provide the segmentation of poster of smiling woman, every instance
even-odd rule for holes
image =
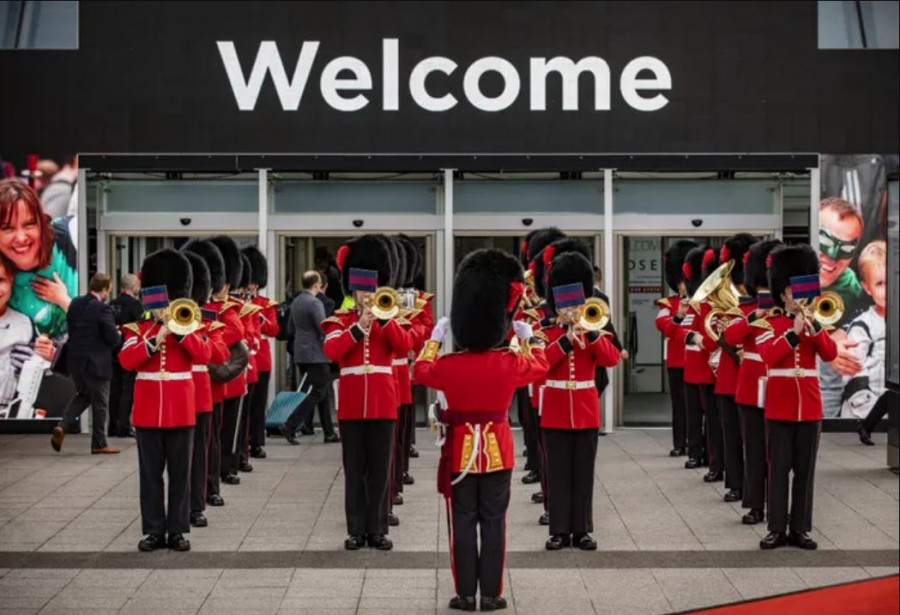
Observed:
[[[820,378],[825,417],[857,419],[864,418],[884,390],[886,283],[886,233],[885,218],[888,195],[886,162],[884,157],[877,155],[823,155],[820,162],[822,199],[819,205],[819,238],[820,280],[822,289],[838,293],[844,301],[844,315],[831,334],[838,345],[838,357],[832,364],[820,364]]]
[[[70,230],[72,222],[69,218],[52,219],[45,212],[38,194],[31,188],[17,179],[0,180],[0,419],[21,419],[44,418],[43,410],[33,406],[44,375],[66,335],[66,313],[71,300],[77,293],[77,257]]]

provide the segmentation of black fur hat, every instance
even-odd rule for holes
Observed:
[[[684,276],[682,268],[687,254],[693,249],[699,246],[694,242],[689,240],[679,240],[670,245],[667,249],[664,256],[664,266],[666,282],[670,289],[677,294],[679,291],[678,284],[684,280]]]
[[[719,253],[719,262],[724,263],[729,260],[733,260],[734,264],[730,274],[733,284],[737,287],[744,285],[744,256],[752,245],[757,241],[757,238],[750,234],[746,233],[739,233],[728,238],[725,242]]]
[[[408,267],[406,251],[398,237],[391,236],[387,238],[391,242],[395,257],[395,267],[393,279],[391,286],[395,288],[400,288],[404,286],[406,280]]]
[[[249,259],[251,270],[251,283],[257,285],[260,289],[267,287],[268,275],[268,270],[266,258],[256,246],[248,246],[242,250],[242,254]]]
[[[211,289],[213,293],[220,293],[226,284],[225,267],[224,260],[221,252],[214,244],[207,240],[193,239],[186,244],[181,251],[193,253],[204,259],[209,272]]]
[[[469,254],[461,263],[454,282],[450,320],[451,327],[455,341],[463,348],[473,351],[485,351],[496,347],[505,341],[511,321],[521,299],[521,293],[524,289],[523,270],[518,260],[511,254],[503,250],[493,248],[477,250]],[[512,283],[518,283],[519,293],[513,294]]]
[[[700,246],[689,251],[685,257],[682,267],[683,274],[688,297],[691,297],[698,289],[705,279],[704,270],[709,268],[709,264],[718,260],[715,250],[704,246]],[[714,266],[710,271],[714,270]]]
[[[176,299],[190,297],[192,288],[193,280],[191,264],[185,255],[170,248],[166,248],[150,254],[144,259],[141,269],[141,284],[144,289],[156,286],[166,286],[169,302]]]
[[[527,268],[530,261],[528,250],[530,242],[535,235],[541,229],[535,229],[526,234],[519,247],[519,259],[522,264],[522,266]]]
[[[253,275],[252,267],[249,259],[246,254],[241,253],[240,257],[242,264],[241,276],[238,288],[247,289],[247,288],[251,282]]]
[[[536,291],[539,296],[546,299],[550,292],[547,286],[548,275],[555,258],[564,253],[575,252],[580,254],[591,263],[592,255],[590,247],[579,238],[571,237],[563,237],[544,247],[540,253],[534,258],[530,267],[532,271]]]
[[[528,245],[527,252],[528,262],[534,261],[545,247],[558,240],[566,237],[566,234],[555,227],[548,227],[536,230],[528,241]]]
[[[790,287],[790,277],[818,274],[820,265],[817,253],[813,248],[805,244],[790,246],[782,246],[775,249],[767,256],[768,268],[768,286],[776,305],[783,308],[784,304],[782,296],[786,289]]]
[[[228,236],[220,235],[209,240],[218,248],[222,255],[225,267],[225,276],[226,282],[233,289],[239,288],[242,278],[242,270],[243,266],[240,252],[238,247],[234,240]]]
[[[339,248],[336,257],[336,262],[341,274],[341,280],[343,288],[345,294],[350,294],[349,285],[349,274],[351,268],[367,269],[377,271],[378,275],[378,286],[390,285],[392,278],[392,251],[388,242],[384,240],[383,236],[368,234],[353,238]]]
[[[585,298],[590,298],[593,294],[593,265],[581,252],[573,251],[561,254],[553,259],[549,274],[546,300],[550,309],[556,310],[553,294],[553,287],[570,284],[581,283],[583,287]]]
[[[197,254],[191,251],[184,251],[183,253],[190,263],[192,274],[192,286],[190,298],[201,307],[209,301],[211,289],[211,284],[210,271],[204,259]]]
[[[421,274],[422,264],[422,260],[417,246],[413,240],[404,234],[401,234],[397,237],[405,253],[406,259],[406,276],[402,286],[405,288],[413,288],[417,277]]]
[[[755,242],[744,256],[744,270],[743,275],[745,288],[750,296],[756,297],[759,288],[768,288],[768,269],[766,263],[769,254],[776,248],[785,245],[780,240],[774,239]]]

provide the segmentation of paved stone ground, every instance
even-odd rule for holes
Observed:
[[[319,613],[442,613],[453,591],[448,557],[444,505],[433,488],[438,455],[424,430],[418,436],[422,457],[412,462],[417,484],[406,487],[406,503],[396,509],[402,524],[392,530],[394,552],[343,552],[344,525],[340,446],[323,444],[319,435],[294,448],[276,439],[268,444],[269,459],[254,461],[256,469],[237,487],[223,486],[226,507],[208,511],[211,527],[191,532],[193,552],[141,554],[135,549],[140,536],[136,450],[131,440],[112,441],[125,449],[118,457],[91,457],[87,436],[68,437],[62,454],[52,453],[46,436],[0,436],[0,615],[11,613]],[[756,548],[765,528],[740,525],[741,508],[722,502],[723,486],[703,484],[700,472],[682,469],[682,461],[668,458],[668,430],[624,430],[600,439],[596,473],[594,523],[599,552],[544,552],[546,529],[536,525],[542,507],[528,501],[534,486],[522,485],[516,470],[508,521],[509,567],[504,588],[513,613],[669,613],[898,572],[899,479],[884,467],[885,436],[876,436],[877,447],[861,447],[854,434],[824,434],[817,473],[814,535],[821,549],[813,553],[787,549],[765,554]]]

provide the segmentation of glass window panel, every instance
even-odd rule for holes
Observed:
[[[402,181],[285,181],[276,183],[274,202],[274,212],[280,214],[315,213],[401,213],[436,214],[436,194],[438,186],[437,182]]]
[[[603,214],[602,181],[592,180],[541,180],[527,181],[505,180],[462,180],[454,183],[454,213],[496,213],[500,212],[521,213],[525,212],[540,213],[551,213],[558,212]]]
[[[233,181],[172,181],[160,182],[138,181],[118,181],[108,184],[107,205],[107,212],[190,212],[194,213],[211,212],[235,213],[244,212],[256,212],[258,208],[258,186],[257,182]]]
[[[667,214],[701,215],[706,214],[773,214],[776,210],[774,194],[775,182],[769,180],[618,180],[615,184],[614,207],[616,213]]]

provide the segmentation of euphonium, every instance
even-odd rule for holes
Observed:
[[[402,298],[396,290],[390,287],[385,286],[377,288],[370,300],[370,309],[377,320],[388,320],[397,316],[400,310],[400,305],[402,302]]]
[[[596,297],[592,297],[587,299],[581,308],[577,322],[583,329],[591,331],[600,331],[609,323],[610,317],[610,309],[607,303],[601,299]]]
[[[842,297],[838,294],[832,291],[825,291],[813,302],[813,317],[822,327],[833,327],[843,318],[845,307]]]
[[[195,331],[200,327],[202,315],[200,307],[192,299],[182,298],[172,301],[169,305],[167,309],[166,327],[174,334],[179,335],[187,335]]]
[[[732,282],[730,274],[735,262],[730,260],[720,266],[706,278],[690,300],[691,305],[698,313],[701,302],[707,301],[710,305],[711,309],[704,319],[704,329],[708,337],[714,341],[718,340],[726,319],[731,317],[744,316],[738,307],[740,302],[739,293]]]

